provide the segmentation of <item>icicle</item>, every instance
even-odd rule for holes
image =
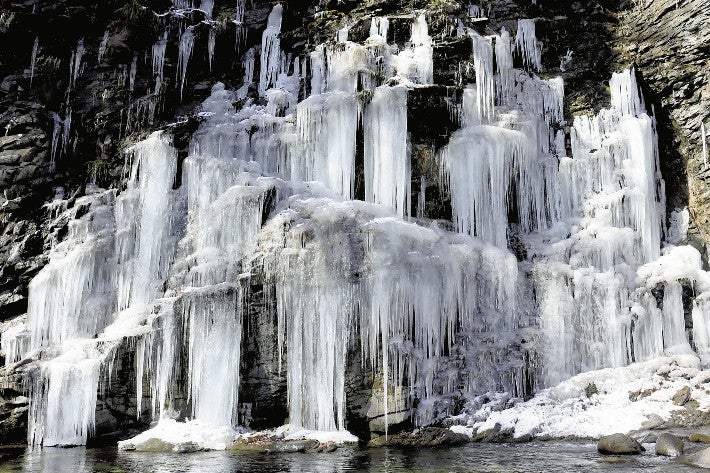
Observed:
[[[246,10],[246,0],[236,0],[235,17],[234,21],[236,26],[236,39],[237,47],[238,49],[244,40],[244,21]]]
[[[637,81],[635,69],[632,68],[621,73],[613,73],[610,82],[612,107],[619,110],[624,114],[635,116],[646,113],[646,106]]]
[[[240,288],[226,287],[188,292],[185,298],[185,316],[189,323],[188,350],[188,357],[190,392],[195,419],[217,426],[231,426],[237,423],[238,394],[240,368],[242,300]]]
[[[493,63],[493,50],[490,39],[482,37],[473,32],[471,36],[473,47],[474,60],[476,76],[476,104],[478,119],[478,123],[489,122],[492,118],[494,110],[495,88]],[[504,67],[502,62],[499,67]]]
[[[72,52],[70,60],[70,71],[69,75],[70,79],[70,88],[75,88],[76,79],[77,79],[81,71],[81,62],[83,57],[84,51],[84,46],[83,39],[80,39],[77,44],[76,50]]]
[[[177,161],[176,151],[171,146],[168,138],[156,132],[150,138],[135,145],[130,151],[133,155],[133,164],[127,190],[116,201],[116,219],[117,231],[120,237],[117,243],[117,258],[120,269],[118,285],[119,309],[144,306],[154,299],[167,276],[167,271],[172,258],[172,248],[167,244],[171,236],[170,224],[171,220],[171,192],[176,171]]]
[[[66,107],[65,116],[62,124],[61,147],[61,154],[66,156],[70,139],[72,118],[72,111],[70,107]]]
[[[200,10],[202,10],[205,14],[205,16],[207,20],[211,20],[213,16],[214,2],[214,0],[201,0],[200,5]]]
[[[282,5],[276,5],[269,16],[267,26],[262,36],[261,57],[261,65],[259,85],[259,93],[262,97],[267,90],[275,84],[278,77],[281,53],[279,35],[280,37],[283,9]]]
[[[33,47],[31,55],[30,72],[30,87],[31,89],[32,85],[35,73],[36,59],[38,51],[39,42],[39,38],[37,36],[33,44]]]
[[[510,34],[504,27],[499,37],[496,38],[495,45],[495,55],[497,71],[496,90],[498,104],[503,105],[511,105],[511,100],[514,94],[515,82],[515,77]],[[481,51],[478,56],[485,57],[485,51]],[[476,66],[477,76],[477,82],[479,81],[478,76],[478,66]]]
[[[522,19],[518,21],[518,30],[516,36],[516,49],[523,59],[524,66],[535,71],[542,71],[541,56],[541,51],[536,36],[535,19]]]
[[[354,193],[356,138],[358,119],[358,104],[356,98],[348,94],[335,92],[330,94],[312,96],[299,104],[297,110],[297,123],[303,148],[294,150],[291,157],[292,163],[291,179],[307,181],[316,180],[324,183],[335,192],[348,199],[352,199]]]
[[[90,337],[97,333],[107,325],[115,308],[114,281],[112,277],[110,265],[113,255],[113,218],[109,205],[113,204],[113,195],[109,193],[84,198],[81,203],[89,207],[89,212],[80,219],[69,220],[69,233],[66,240],[52,250],[50,263],[29,283],[28,310],[28,327],[31,349],[50,346],[79,336]]]
[[[98,360],[79,360],[58,358],[49,362],[36,373],[30,388],[30,402],[28,424],[28,443],[32,446],[64,446],[85,445],[88,437],[94,431],[99,372]]]
[[[53,112],[52,114],[53,122],[54,122],[53,131],[51,143],[50,164],[50,169],[53,169],[55,165],[57,156],[57,151],[61,149],[59,145],[61,135],[62,125],[62,121],[58,114]]]
[[[432,40],[428,33],[428,27],[425,15],[421,14],[415,21],[412,26],[411,40],[411,47],[404,50],[396,57],[396,62],[395,67],[397,74],[417,84],[433,84],[433,53]]]
[[[410,160],[407,139],[407,102],[408,92],[405,87],[393,87],[383,86],[376,89],[371,102],[366,108],[363,119],[365,146],[365,187],[366,201],[382,204],[401,216],[408,216],[410,209],[411,192],[410,185],[411,177]]]
[[[371,21],[371,25],[369,34],[370,36],[368,40],[378,42],[382,44],[387,44],[387,40],[389,28],[389,21],[387,17],[373,17]]]
[[[216,30],[212,27],[209,32],[208,39],[208,59],[210,71],[212,70],[212,65],[214,57],[216,38]]]
[[[418,197],[417,214],[417,218],[423,219],[425,217],[426,195],[426,191],[427,185],[426,178],[422,175],[420,178],[420,185]]]
[[[349,27],[346,26],[338,30],[336,37],[336,41],[340,43],[345,43],[348,41],[349,33]]]
[[[107,48],[108,42],[110,35],[110,34],[109,30],[106,30],[99,45],[97,56],[98,63],[101,64],[105,55]]]
[[[165,31],[161,37],[152,47],[152,67],[153,75],[155,78],[155,88],[154,93],[159,93],[163,82],[164,72],[164,67],[168,36],[168,31]]]
[[[136,75],[137,71],[137,66],[138,56],[134,55],[130,68],[129,77],[129,89],[132,93],[134,91]]]
[[[193,27],[188,27],[182,35],[180,39],[179,48],[179,52],[177,72],[177,80],[180,84],[180,94],[182,99],[185,81],[186,79],[188,63],[189,62],[194,44],[194,36]]]

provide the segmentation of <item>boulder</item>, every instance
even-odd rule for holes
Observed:
[[[684,444],[682,440],[674,435],[669,433],[664,433],[659,436],[655,445],[655,450],[657,455],[673,457],[682,455],[684,451]]]
[[[689,442],[710,444],[710,435],[698,433],[692,433],[689,438]]]
[[[265,446],[264,452],[269,453],[291,453],[304,452],[316,449],[319,445],[319,442],[315,440],[297,440],[293,441],[274,442],[273,444]]]
[[[681,406],[686,404],[690,399],[692,392],[691,387],[686,386],[681,389],[673,396],[672,400],[675,405]]]
[[[710,469],[710,448],[706,448],[692,454],[682,456],[680,459],[681,462],[686,464],[698,467]]]
[[[629,436],[621,433],[617,433],[611,435],[602,437],[599,439],[597,447],[599,452],[603,454],[620,455],[624,455],[639,454],[645,450],[641,444]]]

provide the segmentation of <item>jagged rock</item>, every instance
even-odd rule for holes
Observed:
[[[607,436],[601,437],[598,442],[597,447],[598,451],[603,454],[617,455],[621,454],[625,455],[634,454],[639,454],[646,449],[641,444],[629,436],[621,433],[617,433]]]
[[[679,406],[685,405],[690,399],[692,392],[691,388],[688,386],[681,388],[672,398],[673,403]]]
[[[659,436],[655,444],[655,450],[657,455],[675,457],[683,454],[684,450],[684,444],[682,440],[674,435],[669,433],[664,433]]]

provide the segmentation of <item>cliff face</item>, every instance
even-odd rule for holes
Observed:
[[[120,188],[126,183],[124,149],[155,129],[170,128],[182,160],[187,156],[189,139],[199,124],[198,107],[217,80],[236,90],[242,85],[244,52],[259,44],[274,1],[252,0],[240,25],[235,25],[236,10],[232,2],[216,1],[210,18],[201,9],[169,14],[172,3],[166,0],[56,1],[0,1],[0,132],[0,220],[0,321],[8,321],[27,312],[27,285],[46,263],[52,243],[66,235],[66,222],[54,222],[47,204],[58,196],[69,200],[69,206],[86,192],[87,184]],[[436,155],[459,125],[450,115],[449,98],[460,100],[463,86],[475,78],[470,40],[456,35],[457,22],[463,18],[482,34],[515,30],[518,18],[535,18],[542,47],[543,78],[562,75],[566,88],[565,119],[608,106],[608,79],[613,72],[635,63],[642,75],[648,101],[653,103],[658,121],[662,165],[670,211],[688,206],[691,219],[690,236],[707,255],[710,238],[710,175],[702,155],[701,122],[706,121],[710,98],[707,67],[710,50],[710,8],[701,0],[620,2],[599,0],[581,2],[490,0],[480,5],[487,14],[471,19],[468,5],[452,0],[328,1],[285,1],[280,48],[295,55],[304,55],[348,24],[352,40],[365,41],[373,15],[390,17],[392,41],[402,45],[409,39],[411,21],[419,10],[426,12],[434,47],[434,85],[409,94],[408,115],[412,161],[412,213],[426,218],[451,220],[451,203],[440,182]],[[288,416],[285,410],[286,386],[276,358],[276,322],[264,304],[258,280],[254,287],[245,360],[242,401],[254,406],[249,414],[255,427],[278,425]],[[383,407],[371,395],[383,386],[358,364],[348,371],[349,420],[357,433],[382,432]],[[136,422],[130,376],[125,376],[124,388],[101,400],[98,430],[103,434],[144,424],[148,417]],[[14,439],[22,428],[26,400],[17,375],[7,375],[2,393],[5,439]],[[180,38],[188,26],[194,27],[194,42],[187,62],[181,62]],[[159,75],[154,64],[155,46],[167,31],[164,68]],[[388,409],[394,422],[407,426],[406,407],[391,400]],[[121,373],[130,371],[135,363],[130,354],[123,353]],[[419,198],[423,181],[428,182],[426,198]],[[364,194],[362,179],[356,182],[356,195]],[[211,34],[214,38],[214,54],[210,54]],[[249,96],[258,99],[258,92],[252,89]]]
[[[708,125],[708,108],[710,104],[710,84],[707,67],[710,44],[708,40],[708,22],[710,18],[710,5],[697,1],[668,2],[644,0],[635,2],[620,13],[613,49],[618,55],[618,62],[636,63],[643,75],[658,114],[662,156],[661,160],[669,198],[669,209],[688,207],[691,219],[690,238],[695,239],[707,258],[710,230],[707,160],[703,156],[701,124]]]

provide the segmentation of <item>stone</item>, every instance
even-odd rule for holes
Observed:
[[[274,442],[271,444],[264,447],[263,451],[266,453],[293,453],[304,452],[318,448],[319,442],[315,440],[299,440],[295,441],[286,441]]]
[[[655,446],[656,455],[675,457],[683,454],[684,450],[684,444],[682,440],[673,434],[667,433],[662,433],[657,440]]]
[[[597,447],[598,451],[603,454],[620,455],[628,455],[639,454],[646,449],[641,444],[626,434],[618,433],[601,437],[598,442]]]
[[[710,444],[710,435],[698,433],[692,433],[689,438],[689,442]]]
[[[679,458],[679,461],[686,464],[698,467],[710,469],[710,448],[706,448],[704,449],[689,455],[685,455]]]
[[[200,446],[194,442],[185,442],[176,445],[173,449],[174,452],[179,453],[192,453],[197,452],[203,450]]]
[[[410,447],[434,447],[451,446],[467,444],[471,441],[467,435],[453,432],[449,429],[440,427],[426,427],[413,432],[404,432],[387,437],[381,436],[371,440],[367,445],[372,447],[387,446]]]
[[[685,386],[685,387],[679,390],[672,398],[672,400],[675,405],[682,406],[686,404],[690,399],[692,391],[689,386]]]

